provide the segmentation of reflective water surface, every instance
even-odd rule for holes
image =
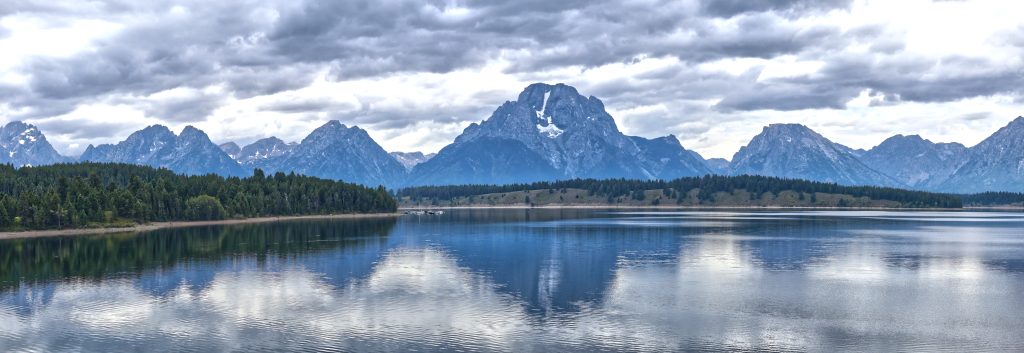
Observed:
[[[690,351],[1024,351],[1024,214],[1003,212],[743,211],[459,210],[440,216],[405,216],[394,219],[333,220],[172,229],[147,233],[0,241],[0,351],[199,351],[513,351],[517,352]]]

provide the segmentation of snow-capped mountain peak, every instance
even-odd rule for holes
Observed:
[[[414,168],[411,184],[463,183],[468,182],[494,183],[560,179],[582,177],[603,178],[616,177],[652,179],[711,173],[696,154],[688,153],[677,144],[670,150],[655,148],[656,142],[622,134],[600,100],[594,97],[585,97],[569,85],[536,83],[528,86],[519,94],[517,100],[506,102],[497,108],[490,117],[479,124],[471,124],[455,142],[439,152],[438,156]],[[674,163],[681,157],[686,162]]]
[[[36,126],[19,121],[13,121],[0,128],[0,165],[9,163],[17,167],[28,166],[37,166],[64,162],[65,158],[58,153],[49,143],[46,138]]]

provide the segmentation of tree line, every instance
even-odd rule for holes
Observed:
[[[978,207],[993,206],[1024,206],[1024,193],[1006,192],[986,192],[982,193],[961,196],[965,205]]]
[[[176,174],[168,170],[127,164],[75,163],[35,167],[14,168],[10,165],[0,165],[0,229],[34,229],[75,228],[116,224],[144,223],[156,221],[207,220],[231,218],[348,213],[395,212],[398,204],[384,187],[370,188],[361,185],[280,172],[273,175],[266,175],[258,168],[251,177],[242,178],[213,175],[189,176]]]
[[[637,197],[645,190],[663,190],[665,195],[682,203],[690,191],[696,190],[698,200],[711,202],[716,193],[744,190],[752,194],[775,193],[790,191],[813,194],[818,193],[841,194],[856,197],[865,197],[876,200],[886,200],[898,202],[902,207],[917,208],[960,208],[963,204],[961,197],[957,195],[943,194],[876,186],[846,186],[838,184],[764,176],[746,175],[732,176],[709,175],[701,177],[687,177],[670,180],[596,179],[576,179],[559,181],[526,183],[502,185],[465,185],[412,187],[398,190],[396,195],[401,198],[407,197],[415,201],[430,200],[453,200],[457,198],[489,194],[536,190],[579,189],[585,190],[590,194],[612,199],[623,196]]]

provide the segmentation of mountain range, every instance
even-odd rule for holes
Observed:
[[[773,176],[787,178],[795,178],[836,183],[846,185],[872,185],[896,187],[903,185],[891,177],[873,169],[860,160],[851,149],[831,141],[803,125],[795,124],[773,124],[764,128],[762,132],[754,137],[749,144],[741,148],[734,156],[730,166],[731,173]]]
[[[894,178],[903,185],[919,189],[935,189],[967,162],[970,156],[970,150],[960,143],[935,143],[916,135],[896,135],[885,140],[880,144],[860,156],[860,160],[870,168]]]
[[[684,148],[673,134],[651,139],[623,134],[599,98],[581,95],[575,88],[562,84],[535,84],[529,86],[514,100],[500,105],[487,119],[470,125],[450,144],[434,155],[420,152],[387,152],[359,127],[329,121],[298,142],[287,142],[271,136],[241,147],[232,141],[217,145],[203,132],[189,125],[177,135],[162,125],[153,125],[136,132],[117,144],[90,145],[78,159],[59,155],[35,126],[13,121],[0,129],[0,162],[20,167],[79,161],[133,163],[165,168],[184,174],[250,175],[256,167],[268,172],[295,173],[372,185],[401,186],[460,184],[499,184],[577,178],[669,179],[710,174],[750,174],[803,179],[849,185],[872,185],[949,192],[1013,191],[1024,192],[1024,118],[1019,117],[977,145],[969,148],[958,143],[935,143],[916,135],[891,137],[869,150],[856,150],[831,141],[805,126],[797,124],[770,124],[729,160],[717,158],[705,159],[697,153]]]
[[[97,146],[89,145],[78,160],[82,161],[138,164],[166,168],[182,174],[197,175],[213,173],[228,176],[242,176],[250,174],[215,145],[204,132],[191,126],[185,127],[180,134],[176,135],[163,125],[153,125],[131,134],[127,139],[116,144],[105,144]]]

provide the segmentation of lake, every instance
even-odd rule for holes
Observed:
[[[1001,212],[807,211],[637,211],[562,209],[454,210],[439,216],[403,216],[392,219],[344,219],[167,229],[144,233],[0,241],[0,351],[195,351],[337,351],[342,352],[433,351],[595,352],[610,351],[1024,351],[1024,213]]]

